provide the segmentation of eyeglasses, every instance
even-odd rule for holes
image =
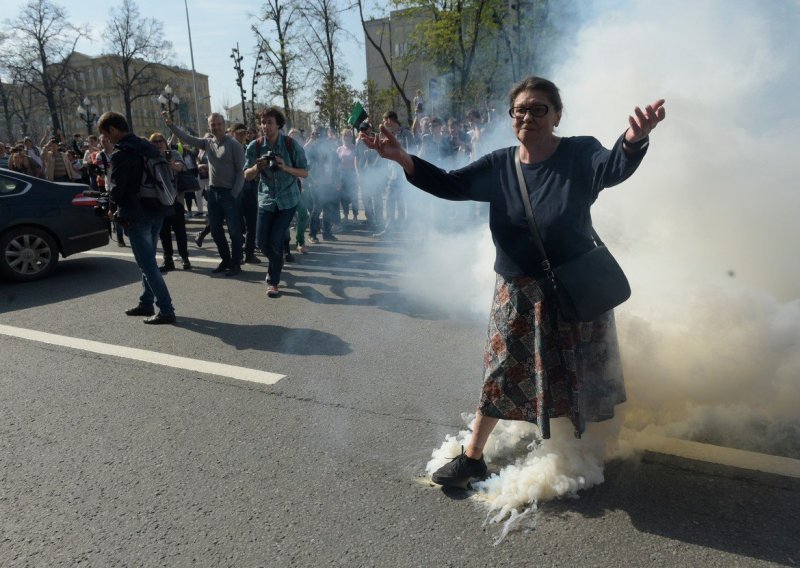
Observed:
[[[151,142],[156,143],[166,143],[166,140],[162,138],[158,139],[155,139]]]
[[[544,104],[536,104],[531,107],[513,107],[509,109],[509,114],[512,118],[523,119],[529,113],[536,118],[541,118],[548,114],[550,106]]]

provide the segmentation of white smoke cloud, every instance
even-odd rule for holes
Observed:
[[[626,428],[689,436],[765,451],[797,452],[795,411],[800,407],[800,265],[795,258],[800,245],[794,219],[800,209],[799,174],[796,143],[800,114],[794,100],[799,89],[800,7],[798,3],[683,1],[658,4],[634,1],[617,3],[615,10],[597,11],[572,39],[573,46],[548,76],[560,86],[565,106],[560,135],[594,135],[608,147],[623,132],[634,107],[665,97],[668,119],[653,133],[650,151],[639,171],[622,186],[604,191],[593,210],[595,225],[629,275],[634,297],[618,310],[618,323],[629,402],[620,407]],[[543,476],[550,453],[566,459],[582,446],[601,461],[608,456],[605,438],[596,444],[556,436],[478,487],[494,511],[516,518],[539,500],[567,494],[602,480],[602,467],[585,458],[563,478]],[[494,251],[481,252],[454,246],[446,266],[467,266],[491,273]],[[475,306],[474,286],[488,279],[468,269],[468,293],[448,288],[448,302]],[[466,431],[435,452],[429,470],[442,458],[456,456],[467,437]],[[521,438],[503,426],[489,439],[516,446]],[[433,289],[439,281],[435,269],[425,275]]]

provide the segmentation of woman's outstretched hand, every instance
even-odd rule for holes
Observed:
[[[665,117],[664,99],[660,99],[647,106],[643,110],[637,106],[634,110],[634,115],[628,117],[629,127],[625,135],[625,140],[631,143],[635,143],[647,137],[649,134]]]
[[[381,125],[380,132],[373,135],[368,135],[362,132],[359,134],[359,138],[364,142],[367,147],[374,150],[382,157],[396,162],[401,165],[409,176],[413,176],[415,171],[414,165],[410,155],[405,151],[397,139],[385,126]]]

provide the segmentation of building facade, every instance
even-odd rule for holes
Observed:
[[[382,106],[392,105],[402,121],[410,119],[401,98],[397,94],[381,52],[391,66],[407,98],[413,101],[417,90],[422,90],[425,101],[425,114],[436,114],[446,93],[446,81],[440,81],[434,68],[418,59],[409,59],[408,55],[414,30],[421,17],[402,10],[390,12],[388,17],[365,21],[366,32],[378,46],[379,50],[367,39],[365,43],[366,49],[367,79],[377,95],[374,101],[368,101],[370,107],[376,106],[376,100]],[[370,119],[374,121],[389,108],[369,108]],[[380,95],[394,90],[394,99]]]
[[[66,82],[57,94],[59,121],[66,136],[70,137],[74,133],[96,132],[96,119],[105,111],[114,111],[126,114],[121,90],[114,80],[114,71],[120,66],[116,57],[112,55],[90,56],[76,52],[69,60],[71,71]],[[191,70],[165,65],[152,65],[151,70],[151,80],[145,90],[148,94],[133,101],[131,107],[132,130],[138,135],[145,136],[165,128],[160,115],[161,107],[157,99],[160,91],[168,85],[179,100],[174,116],[176,122],[194,131],[199,127],[205,131],[206,119],[210,111],[208,75],[195,72],[199,117],[195,111],[193,80]],[[0,136],[6,137],[10,133],[15,140],[27,134],[37,140],[46,134],[51,122],[45,101],[34,99],[28,103],[30,108],[18,110],[9,117],[11,123],[9,128],[5,116],[0,117]],[[95,118],[88,123],[79,115],[78,108],[83,106]],[[13,93],[14,89],[21,90],[21,86],[5,85],[6,89]],[[82,104],[88,98],[89,105]]]

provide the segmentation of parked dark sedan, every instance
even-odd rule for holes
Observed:
[[[32,281],[46,276],[54,270],[60,255],[64,257],[109,244],[108,221],[94,213],[95,198],[83,196],[83,192],[91,188],[79,183],[56,183],[0,168],[0,276],[4,279],[20,282]]]

